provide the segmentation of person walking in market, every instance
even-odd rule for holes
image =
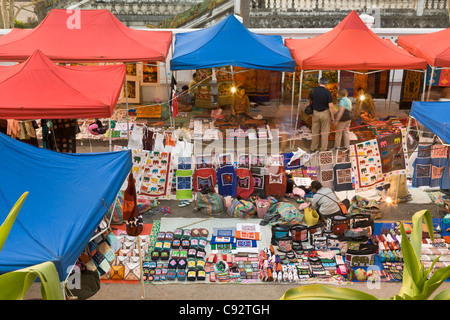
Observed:
[[[315,152],[319,150],[319,135],[320,133],[321,143],[320,151],[328,151],[328,137],[330,130],[332,121],[334,121],[334,106],[331,92],[326,87],[328,80],[326,77],[321,77],[319,80],[318,86],[311,91],[309,95],[309,100],[311,101],[313,110],[312,121],[312,137],[311,152]]]
[[[336,115],[333,123],[335,126],[336,132],[335,139],[334,148],[337,149],[341,148],[341,143],[343,139],[343,148],[348,148],[350,144],[349,131],[350,129],[351,119],[352,103],[348,97],[348,93],[347,90],[342,88],[338,92],[338,98],[340,98],[339,103],[339,108]]]

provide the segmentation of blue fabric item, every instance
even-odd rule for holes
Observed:
[[[448,125],[450,122],[450,113],[447,111],[450,110],[450,101],[439,101],[435,102],[413,101],[410,115],[416,119],[420,123],[426,127],[442,139],[445,143],[450,143],[450,128]]]
[[[217,178],[218,190],[219,194],[223,196],[223,197],[230,196],[234,198],[236,197],[237,189],[237,176],[233,165],[228,165],[223,167],[222,167],[217,170]]]
[[[174,49],[174,53],[170,63],[170,70],[188,70],[208,68],[228,66],[229,65],[253,69],[263,69],[268,70],[293,72],[295,69],[295,62],[292,57],[289,50],[284,44],[281,36],[277,35],[268,35],[256,34],[248,30],[234,15],[230,15],[222,21],[211,27],[196,31],[177,34]]]
[[[431,159],[432,171],[432,176],[431,180],[430,187],[440,187],[444,171],[447,164],[447,158],[433,158]],[[433,170],[435,170],[435,176],[433,176]],[[447,178],[448,180],[448,175]]]
[[[431,158],[418,158],[413,162],[414,171],[412,179],[412,186],[415,187],[426,186],[430,186],[431,184]]]
[[[65,279],[72,265],[76,262],[113,202],[132,167],[131,151],[127,151],[81,154],[60,153],[36,147],[13,139],[0,133],[0,175],[1,179],[0,192],[0,224],[4,221],[15,203],[25,191],[29,193],[17,217],[4,246],[0,253],[0,274],[49,261],[54,262],[61,281]]]

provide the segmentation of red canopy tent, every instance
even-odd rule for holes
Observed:
[[[443,30],[431,33],[418,35],[402,36],[398,37],[398,45],[405,49],[415,56],[425,59],[431,66],[438,67],[450,67],[450,28],[448,28]]]
[[[431,71],[428,94],[427,99],[429,99],[432,83],[431,78],[432,80],[436,68],[437,69],[450,68],[450,45],[449,41],[450,37],[450,28],[448,28],[443,30],[431,33],[418,35],[402,36],[398,37],[398,45],[405,49],[415,56],[425,59],[431,67]]]
[[[23,120],[40,118],[51,119],[95,118],[110,117],[113,111],[121,92],[126,73],[126,65],[120,64],[101,66],[59,66],[50,61],[41,51],[35,51],[26,61],[12,66],[0,66],[0,119],[14,119]]]
[[[165,62],[172,40],[172,31],[140,30],[132,29],[124,25],[108,10],[71,10],[53,9],[37,27],[31,30],[13,30],[4,36],[0,37],[0,61],[24,61],[37,49],[41,50],[47,57],[56,62],[128,62],[155,61]]]
[[[336,27],[325,33],[315,37],[307,39],[286,39],[285,44],[290,50],[292,56],[301,69],[299,97],[301,96],[303,73],[306,70],[345,70],[355,72],[355,70],[369,70],[369,73],[378,72],[383,70],[408,69],[426,69],[427,64],[425,60],[414,56],[405,50],[397,46],[388,39],[382,39],[367,27],[354,9]],[[299,99],[297,110],[297,118],[295,128],[297,125],[300,103]]]
[[[389,40],[382,39],[369,29],[354,10],[333,29],[321,35],[307,39],[286,39],[285,44],[290,50],[293,57],[302,70],[382,70],[405,69],[426,69],[426,62],[421,58],[415,57],[405,50],[397,46]]]

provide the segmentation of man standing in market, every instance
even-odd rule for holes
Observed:
[[[330,130],[332,121],[334,121],[334,106],[331,92],[325,87],[328,83],[328,78],[324,77],[321,77],[318,82],[318,86],[311,91],[309,95],[309,99],[312,104],[313,111],[312,120],[312,137],[311,152],[315,152],[319,150],[319,133],[321,138],[321,144],[320,151],[328,151],[328,137]]]

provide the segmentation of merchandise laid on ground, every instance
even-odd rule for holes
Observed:
[[[140,268],[137,238],[126,235],[125,231],[110,235],[106,240],[116,251],[115,257],[109,257],[109,264],[102,263],[97,265],[102,281],[109,282],[118,280],[131,281],[142,280],[156,284],[176,283],[309,283],[313,282],[343,285],[356,281],[402,281],[403,261],[400,244],[401,240],[399,225],[390,223],[376,223],[367,215],[355,215],[333,221],[331,230],[327,230],[321,225],[310,226],[296,225],[289,228],[261,226],[258,219],[230,219],[210,218],[206,223],[204,219],[172,218],[163,218],[160,225],[153,225],[151,235],[140,235],[143,260],[142,271]],[[433,270],[450,265],[450,257],[448,233],[436,233],[434,243],[425,232],[423,240],[421,261],[428,268],[436,257],[441,256]],[[176,225],[185,223],[187,227],[175,229]]]
[[[107,236],[97,237],[91,242],[86,251],[92,257],[90,267],[99,271],[102,281],[143,281],[155,284],[178,283],[290,283],[315,282],[342,285],[357,281],[398,281],[402,279],[403,261],[401,246],[400,224],[376,222],[382,218],[381,206],[390,198],[393,202],[440,203],[443,210],[449,211],[446,196],[441,189],[422,190],[421,187],[438,187],[446,183],[449,174],[418,179],[423,176],[417,169],[418,164],[442,163],[442,171],[448,170],[448,147],[441,144],[418,144],[418,153],[411,165],[406,149],[406,129],[400,126],[378,138],[359,142],[348,148],[309,154],[300,149],[296,152],[268,156],[241,154],[202,155],[193,153],[192,146],[183,134],[177,133],[174,143],[162,138],[161,132],[153,132],[144,126],[137,135],[134,129],[128,147],[115,146],[115,150],[131,150],[133,167],[108,215],[112,224]],[[423,236],[421,262],[428,267],[439,254],[434,270],[450,265],[449,241],[450,214],[433,220],[435,236],[433,243],[425,229]],[[312,181],[316,181],[335,192],[339,200],[349,199],[345,209],[321,222],[311,204],[312,194],[310,187]],[[129,236],[129,220],[125,218],[124,205],[130,190],[134,190],[139,215],[135,224],[143,226],[143,216],[153,216],[159,211],[164,217],[144,226],[145,231],[136,236]],[[178,218],[176,210],[165,205],[165,201],[176,202],[179,208],[189,206],[200,218]],[[411,223],[406,223],[407,234],[411,229]],[[400,182],[400,175],[405,175],[404,183]],[[406,174],[411,175],[413,179],[406,179]],[[145,150],[144,144],[153,150]]]

